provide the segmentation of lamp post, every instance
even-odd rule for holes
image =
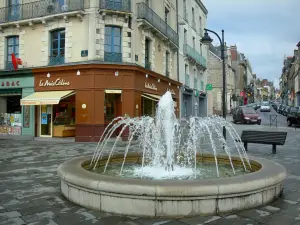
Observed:
[[[226,118],[226,82],[225,57],[225,49],[224,34],[224,30],[222,30],[222,40],[220,37],[217,33],[211,30],[204,28],[205,32],[203,37],[201,40],[202,43],[208,46],[208,45],[212,43],[213,39],[209,36],[208,32],[210,32],[216,35],[218,38],[220,42],[221,50],[221,58],[223,66],[223,80],[222,103],[222,115],[225,120]],[[223,136],[226,141],[226,129],[224,125],[223,127]]]

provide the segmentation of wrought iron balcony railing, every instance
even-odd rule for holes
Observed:
[[[100,0],[100,9],[104,9],[116,11],[127,12],[131,12],[131,0]]]
[[[194,78],[194,89],[198,89],[198,82],[197,78]]]
[[[64,64],[65,62],[65,56],[63,55],[60,55],[56,56],[49,56],[49,65],[51,66]]]
[[[107,62],[122,62],[122,53],[112,52],[104,52],[104,61]]]
[[[207,68],[206,59],[190,46],[188,44],[184,44],[184,49],[183,47],[184,53],[184,54],[191,58],[199,65],[205,68]]]
[[[29,19],[53,15],[63,13],[81,10],[85,9],[84,8],[84,0],[65,0],[63,5],[59,3],[61,2],[54,0],[42,0],[29,3],[12,5],[6,7],[0,8],[0,24],[10,22]]]
[[[8,70],[14,70],[14,67],[11,61],[5,61],[5,67],[4,65],[5,68],[3,69]]]
[[[146,69],[151,70],[151,62],[147,61],[145,61],[145,67]]]
[[[171,40],[176,46],[178,46],[179,40],[178,34],[158,15],[150,8],[144,3],[139,3],[137,4],[138,8],[137,19],[143,19],[145,20],[155,28],[159,31],[165,36]]]
[[[185,85],[189,87],[190,87],[190,75],[189,74],[185,74]]]

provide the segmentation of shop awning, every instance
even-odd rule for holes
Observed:
[[[73,91],[52,91],[48,92],[36,92],[22,99],[21,100],[21,105],[53,105],[58,104],[60,100],[66,98],[75,94],[75,92]]]
[[[143,97],[149,99],[153,101],[159,101],[161,97],[162,96],[147,93],[143,93],[142,96]]]
[[[111,90],[107,89],[106,88],[105,93],[110,94],[121,94],[122,92],[122,90]]]

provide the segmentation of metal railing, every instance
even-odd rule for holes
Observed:
[[[122,53],[112,52],[104,52],[104,61],[107,62],[122,62]]]
[[[41,17],[58,14],[68,12],[82,10],[84,9],[84,0],[65,0],[65,4],[61,5],[58,1],[54,0],[42,0],[23,4],[11,5],[6,7],[0,8],[0,24],[3,23],[16,21],[29,19]]]
[[[189,74],[185,74],[185,85],[189,87],[190,87],[190,78]]]
[[[147,61],[145,61],[145,67],[146,69],[151,70],[151,62]]]
[[[119,1],[113,0],[100,0],[100,9],[104,9],[116,11],[129,12],[131,12],[131,0],[123,0]]]
[[[177,33],[158,15],[150,8],[144,3],[138,3],[137,6],[138,8],[137,19],[143,19],[145,20],[158,30],[164,35],[171,40],[174,44],[178,46],[179,42],[179,38]]]
[[[4,66],[5,68],[3,69],[8,70],[14,70],[14,67],[11,61],[5,61],[5,65]]]
[[[56,65],[60,65],[65,63],[65,57],[64,55],[60,55],[58,56],[49,56],[49,65],[51,66]]]
[[[207,68],[206,59],[196,51],[190,46],[188,44],[184,44],[184,49],[183,47],[184,53],[184,54],[190,57],[194,60],[196,61],[196,63],[206,68]]]

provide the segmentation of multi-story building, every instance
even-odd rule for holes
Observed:
[[[184,84],[181,89],[181,116],[187,118],[191,116],[207,116],[207,96],[206,92],[207,76],[206,68],[207,68],[206,58],[207,59],[208,48],[201,43],[201,39],[203,36],[206,25],[206,20],[208,11],[200,0],[183,0],[178,2],[178,20],[179,28],[178,26],[179,42],[179,79],[182,84]]]
[[[18,125],[18,130],[12,132],[34,136],[49,137],[75,136],[76,141],[95,141],[99,140],[106,126],[116,117],[127,115],[131,116],[154,115],[156,104],[162,94],[169,90],[172,94],[176,109],[176,114],[179,115],[179,95],[180,85],[178,81],[177,60],[178,56],[179,40],[177,32],[177,0],[41,0],[37,1],[27,0],[21,1],[9,0],[0,2],[0,73],[1,77],[0,84],[1,96],[0,100],[1,126],[4,133]],[[14,57],[23,61],[17,70],[12,70],[17,61]],[[128,135],[128,131],[124,128],[124,136]],[[117,129],[115,133],[119,134],[121,129]]]
[[[220,47],[215,47],[210,45],[209,49],[208,60],[208,84],[212,84],[213,88],[211,92],[208,96],[208,100],[209,104],[212,103],[212,107],[209,107],[210,111],[209,109],[209,115],[217,114],[222,115],[222,108],[223,74],[223,65],[222,61],[220,57],[220,50],[219,52]],[[232,58],[230,49],[227,49],[225,55],[226,59],[225,63],[226,67],[226,109],[228,113],[231,107],[235,107],[235,103],[233,97],[235,93],[235,71],[232,67]]]

